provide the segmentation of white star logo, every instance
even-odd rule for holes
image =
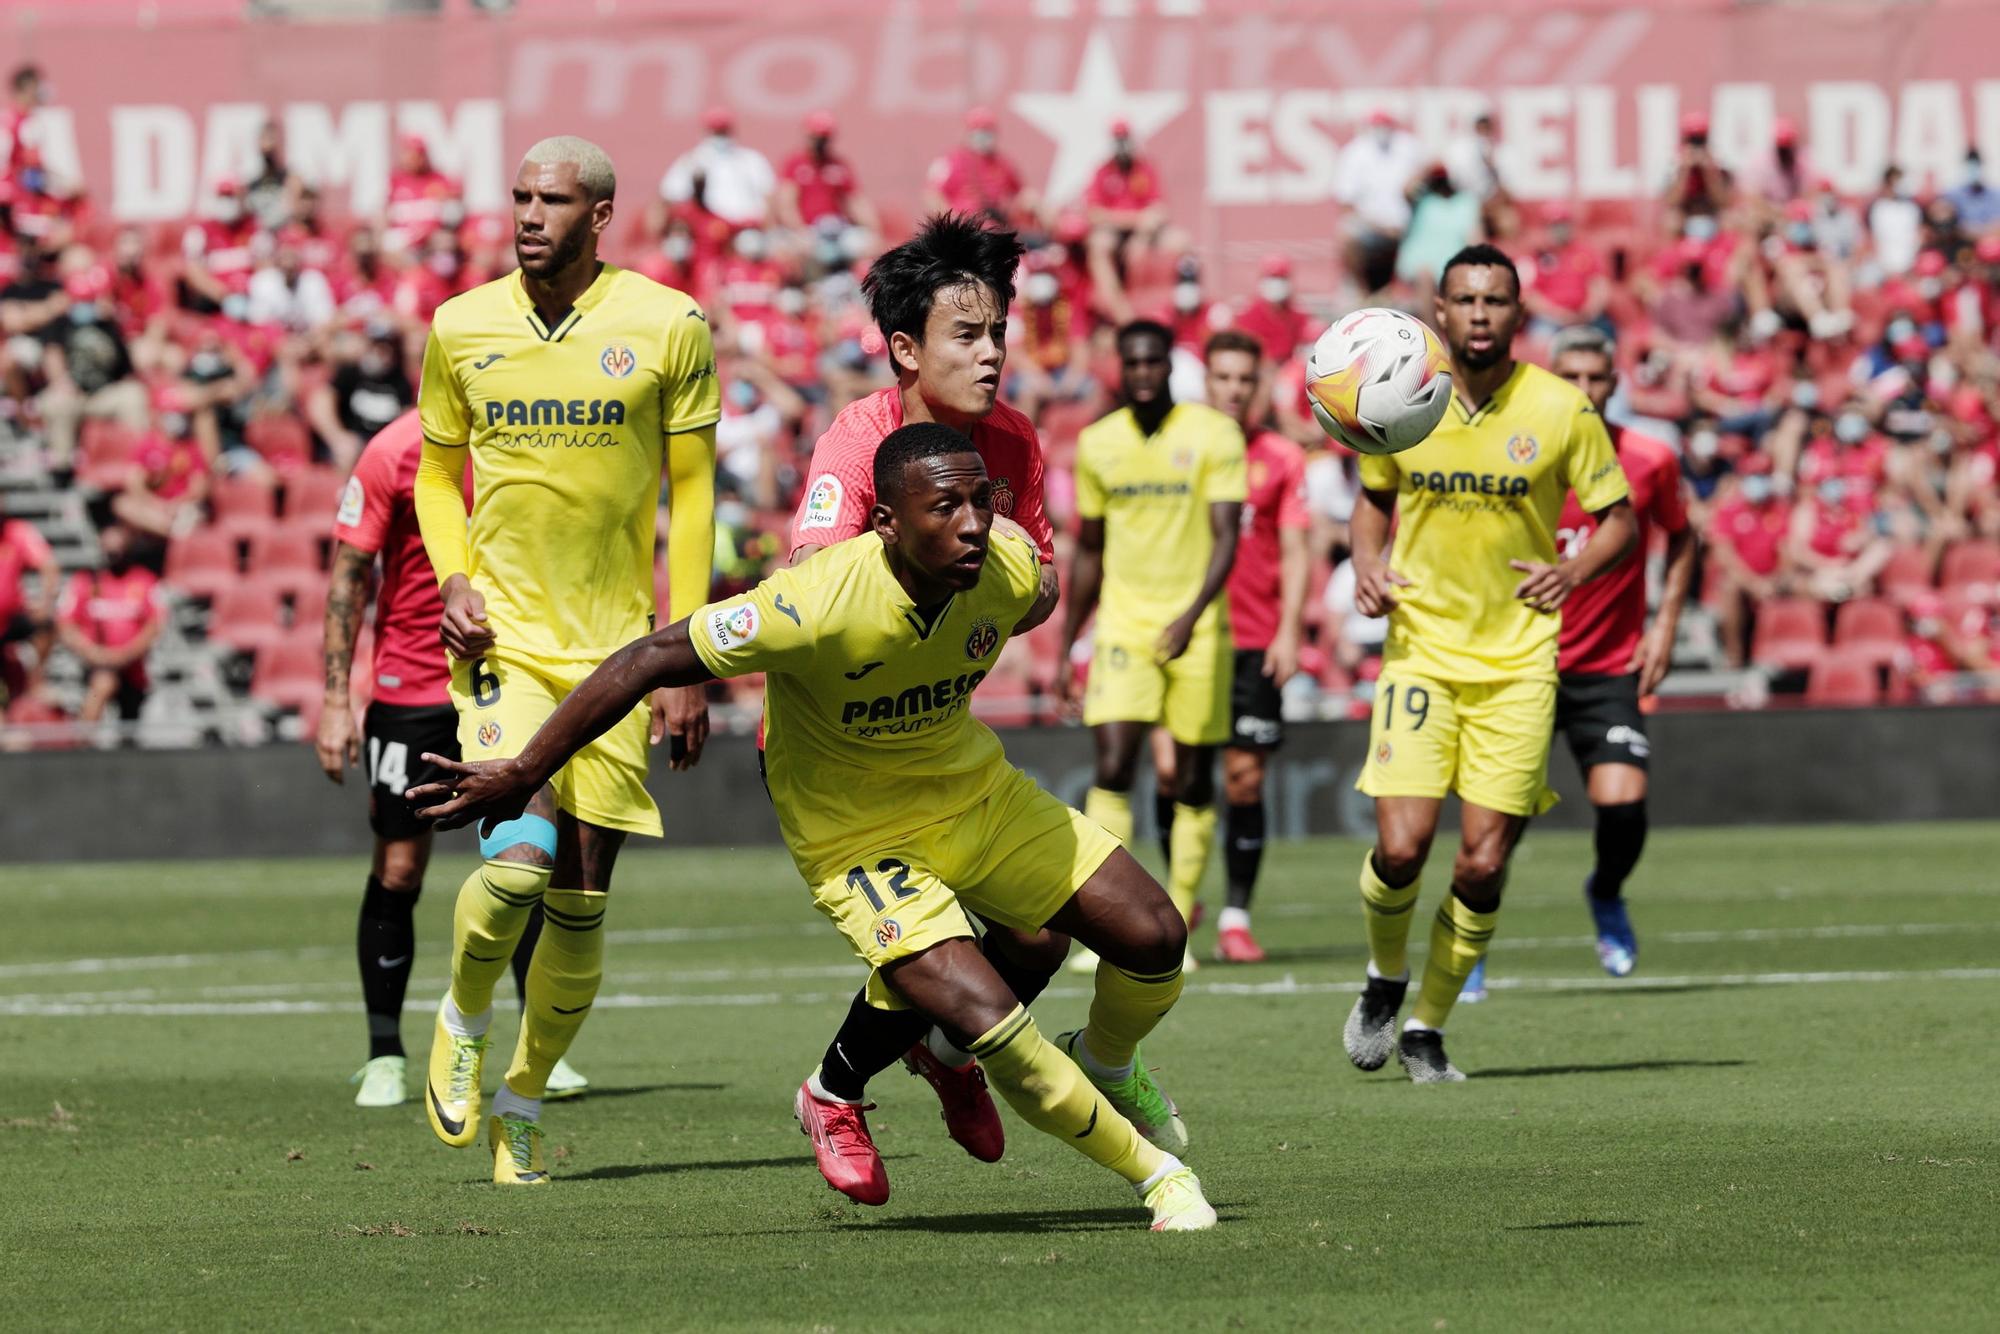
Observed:
[[[1046,184],[1045,197],[1055,204],[1065,203],[1081,195],[1100,164],[1109,156],[1112,123],[1125,119],[1136,142],[1142,143],[1178,116],[1188,103],[1185,95],[1174,91],[1130,92],[1124,86],[1110,39],[1102,29],[1094,31],[1085,46],[1074,88],[1068,92],[1021,93],[1011,98],[1012,109],[1055,141],[1057,147]]]

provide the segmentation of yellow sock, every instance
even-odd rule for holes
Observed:
[[[1023,1119],[1133,1183],[1143,1183],[1158,1172],[1167,1156],[1140,1136],[1128,1120],[1104,1101],[1076,1063],[1042,1036],[1026,1010],[1017,1006],[1009,1017],[973,1043],[970,1049],[983,1065],[990,1083]]]
[[[543,899],[545,923],[528,970],[525,1006],[514,1059],[506,1075],[506,1086],[521,1097],[541,1098],[551,1070],[569,1047],[588,1014],[600,986],[603,973],[605,894],[575,889],[549,889]]]
[[[1420,1026],[1436,1029],[1442,1028],[1470,972],[1487,951],[1497,919],[1497,912],[1483,913],[1473,911],[1454,895],[1448,895],[1436,914],[1431,931],[1429,952],[1422,978],[1419,998],[1411,1017]]]
[[[1133,834],[1133,820],[1129,793],[1116,792],[1094,786],[1088,790],[1083,813],[1114,836],[1129,849]]]
[[[1184,977],[1181,968],[1156,976],[1136,975],[1102,960],[1097,964],[1096,983],[1084,1039],[1091,1057],[1103,1070],[1117,1071],[1131,1066],[1140,1042],[1152,1031],[1181,995]]]
[[[1189,918],[1199,893],[1213,846],[1218,815],[1213,803],[1197,807],[1176,802],[1170,840],[1169,895],[1185,920]]]
[[[1411,925],[1412,911],[1420,891],[1421,877],[1400,888],[1391,888],[1376,874],[1372,851],[1365,856],[1360,876],[1360,886],[1371,960],[1378,974],[1387,977],[1399,977],[1407,971],[1407,939]]]
[[[509,970],[511,958],[535,904],[543,898],[552,868],[513,861],[486,860],[463,882],[455,904],[451,996],[460,1013],[469,1017],[490,1010],[497,981]]]

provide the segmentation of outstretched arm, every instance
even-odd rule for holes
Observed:
[[[689,642],[689,621],[684,618],[613,653],[570,694],[516,757],[468,764],[426,753],[425,760],[451,775],[450,779],[413,788],[406,797],[441,828],[456,828],[474,820],[507,819],[521,813],[528,801],[576,752],[625,718],[654,689],[701,685],[716,678]]]
[[[1156,646],[1157,659],[1162,662],[1174,661],[1185,652],[1200,617],[1226,585],[1235,557],[1240,532],[1242,503],[1238,501],[1216,501],[1209,505],[1212,540],[1211,556],[1202,583],[1192,604],[1162,633]]]

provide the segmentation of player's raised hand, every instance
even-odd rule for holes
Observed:
[[[1638,693],[1642,698],[1654,694],[1669,671],[1673,644],[1671,636],[1662,637],[1657,629],[1642,636],[1634,653],[1630,668],[1639,678]]]
[[[1510,568],[1527,575],[1515,589],[1514,596],[1541,611],[1551,613],[1558,611],[1575,586],[1574,578],[1565,565],[1517,560],[1509,561]]]
[[[1393,570],[1384,560],[1366,566],[1356,565],[1355,606],[1362,615],[1368,617],[1382,617],[1398,605],[1399,600],[1394,590],[1398,587],[1410,586],[1412,581]]]
[[[315,752],[324,772],[334,783],[344,785],[345,767],[359,762],[360,746],[352,711],[345,696],[338,700],[328,700],[323,708],[316,733]]]
[[[523,771],[517,759],[465,762],[426,752],[422,760],[449,774],[448,778],[410,788],[405,795],[420,817],[434,821],[439,829],[457,828],[474,821],[504,821],[521,815],[540,785]]]
[[[446,580],[441,590],[444,609],[439,628],[440,640],[454,658],[466,660],[480,656],[494,645],[495,636],[486,619],[483,595],[471,586],[463,575],[455,574]]]
[[[650,739],[655,746],[665,737],[672,737],[669,761],[669,770],[677,772],[691,769],[700,761],[709,734],[710,724],[705,688],[700,686],[677,688],[662,688],[653,692],[649,699],[652,716]]]

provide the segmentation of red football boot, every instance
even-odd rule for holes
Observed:
[[[1230,927],[1219,930],[1214,958],[1223,963],[1262,963],[1267,956],[1246,927]]]
[[[918,1042],[904,1055],[903,1062],[910,1073],[928,1081],[940,1099],[942,1116],[951,1138],[975,1158],[984,1162],[999,1162],[1004,1152],[1004,1130],[988,1089],[985,1074],[976,1060],[957,1070],[941,1061],[923,1040]]]
[[[795,1098],[795,1117],[812,1143],[819,1170],[829,1185],[860,1204],[881,1205],[889,1198],[890,1188],[884,1167],[869,1132],[863,1113],[875,1104],[858,1105],[819,1099],[802,1083]]]

